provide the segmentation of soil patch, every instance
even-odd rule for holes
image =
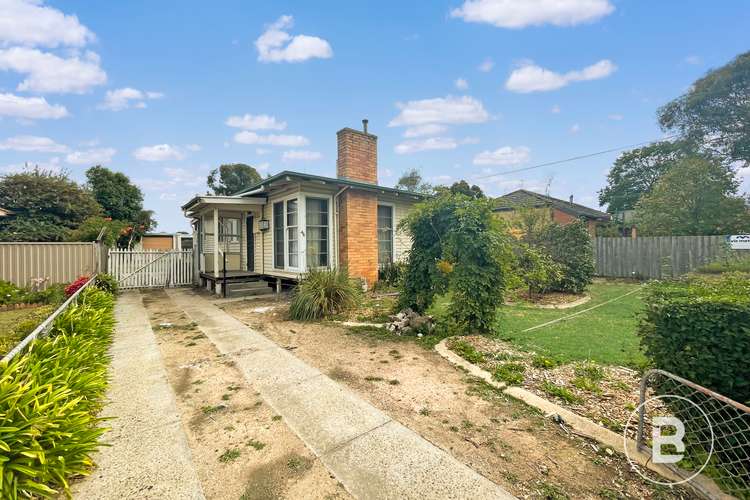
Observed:
[[[254,313],[247,304],[235,303],[224,306],[225,310],[250,326],[262,325],[264,334],[282,346],[293,349],[296,356],[350,388],[377,407],[472,468],[522,498],[679,498],[682,494],[647,483],[631,469],[624,458],[588,440],[564,432],[557,424],[534,409],[510,397],[481,381],[468,377],[433,351],[425,349],[409,338],[358,334],[357,330],[326,323],[300,323],[287,320],[282,303],[270,314]]]
[[[264,403],[258,392],[233,365],[232,361],[221,355],[163,290],[144,292],[144,302],[154,329],[170,383],[174,390],[183,425],[206,498],[241,498],[245,500],[273,498],[352,498],[269,406]]]

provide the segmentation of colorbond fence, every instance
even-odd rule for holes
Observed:
[[[83,275],[91,275],[98,272],[106,272],[106,247],[93,242],[10,242],[0,244],[0,280],[9,281],[20,287],[29,287],[38,279],[41,289],[52,283],[68,283]]]
[[[700,266],[716,260],[727,254],[726,236],[672,236],[670,237],[639,237],[634,239],[622,237],[609,238],[597,237],[593,242],[596,274],[600,276],[649,279],[676,277],[691,271]],[[741,251],[749,254],[750,251]]]
[[[124,250],[110,250],[108,260],[109,273],[119,281],[120,289],[188,286],[193,284],[193,250],[173,251],[145,250],[138,251]]]

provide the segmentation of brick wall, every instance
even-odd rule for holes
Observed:
[[[337,162],[337,177],[377,184],[377,136],[348,128],[344,128],[337,132],[338,155]]]
[[[577,218],[569,214],[557,209],[552,209],[552,215],[553,221],[554,221],[562,225],[566,225],[577,220]],[[596,231],[596,222],[589,219],[586,223],[589,234],[594,238]]]
[[[375,193],[350,189],[344,192],[340,198],[339,256],[340,263],[347,267],[351,276],[364,278],[369,288],[378,280],[377,213],[377,198]]]

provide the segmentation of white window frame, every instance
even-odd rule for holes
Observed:
[[[390,202],[386,202],[378,200],[376,207],[376,233],[377,231],[377,206],[387,206],[391,208],[392,225],[391,230],[391,256],[392,260],[391,263],[394,263],[398,261],[398,256],[396,250],[396,207],[395,203]],[[380,264],[378,261],[378,267]]]
[[[324,199],[328,200],[328,226],[329,230],[328,241],[328,268],[333,268],[333,232],[337,229],[333,228],[333,195],[327,194],[300,191],[278,198],[269,199],[268,204],[271,210],[272,250],[275,254],[276,223],[273,213],[273,205],[283,201],[284,241],[284,269],[274,268],[274,271],[301,273],[307,271],[307,242],[306,235],[307,223],[306,219],[307,205],[307,198]],[[298,267],[289,267],[288,242],[288,232],[286,224],[287,208],[287,201],[297,199]]]

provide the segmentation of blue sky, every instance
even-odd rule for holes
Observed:
[[[699,0],[652,2],[628,0],[461,0],[422,2],[249,2],[137,1],[117,2],[0,0],[0,174],[18,170],[27,162],[54,169],[66,169],[79,181],[90,164],[99,163],[128,174],[144,191],[146,208],[155,210],[160,230],[180,230],[189,227],[178,207],[196,193],[204,192],[207,171],[225,162],[247,162],[265,173],[292,170],[335,176],[336,130],[346,126],[360,128],[362,117],[370,119],[370,131],[379,136],[380,184],[393,185],[401,172],[416,166],[430,182],[445,183],[462,178],[481,185],[492,196],[521,187],[545,191],[593,206],[616,153],[521,173],[488,177],[506,171],[662,137],[654,116],[658,107],[683,92],[697,78],[748,49],[749,8],[745,0],[711,3]]]

